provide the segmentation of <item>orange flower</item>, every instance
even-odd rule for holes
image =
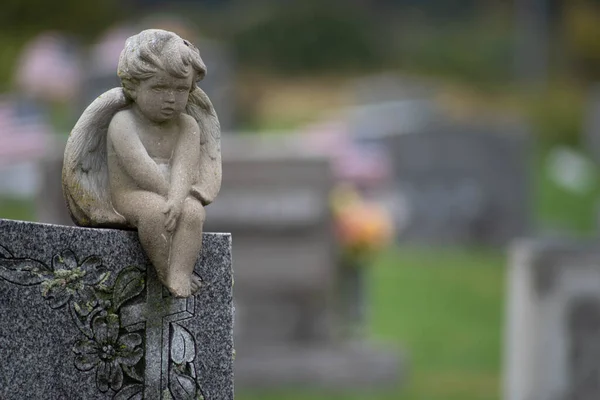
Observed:
[[[357,192],[347,187],[340,187],[333,193],[332,202],[337,236],[345,251],[354,254],[359,254],[372,253],[388,245],[393,235],[393,227],[390,214],[385,208],[378,204],[362,200]]]

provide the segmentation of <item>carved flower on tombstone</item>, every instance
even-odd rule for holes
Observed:
[[[51,276],[41,283],[42,291],[42,295],[49,301],[49,305],[53,308],[58,308],[66,304],[69,300],[73,299],[79,308],[91,310],[97,303],[97,299],[93,287],[104,281],[108,277],[109,273],[103,265],[101,259],[95,256],[88,257],[79,264],[74,253],[68,249],[53,257],[51,265]]]
[[[53,257],[50,266],[36,259],[14,257],[8,249],[0,245],[0,279],[23,286],[41,285],[42,295],[54,310],[66,305],[76,327],[85,337],[74,344],[72,350],[75,355],[74,364],[77,369],[85,372],[95,370],[97,387],[101,392],[116,391],[112,400],[142,400],[145,392],[145,371],[138,365],[144,356],[141,335],[121,328],[122,306],[142,293],[146,286],[146,271],[144,266],[129,266],[120,270],[112,283],[108,283],[110,274],[98,256],[91,256],[78,263],[76,256],[71,250],[65,250]],[[195,364],[196,346],[194,336],[182,325],[171,323],[171,334],[168,391],[173,400],[194,400],[203,398],[198,384]],[[157,280],[160,297],[163,291]]]
[[[89,371],[96,367],[96,382],[100,391],[106,392],[109,388],[118,391],[123,385],[124,378],[123,367],[128,371],[140,361],[143,356],[143,350],[140,346],[142,342],[141,336],[136,333],[119,334],[120,325],[118,316],[113,314],[95,316],[92,323],[93,339],[82,339],[74,345],[73,350],[76,355],[75,360],[75,367],[82,371]]]

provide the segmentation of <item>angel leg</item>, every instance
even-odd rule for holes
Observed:
[[[166,217],[163,211],[166,204],[165,199],[157,194],[145,191],[131,191],[120,195],[118,200],[113,199],[113,204],[117,212],[124,216],[131,223],[138,228],[138,233],[141,245],[156,270],[160,281],[166,285],[169,260],[169,254],[171,242],[171,235],[165,230],[165,221]]]
[[[202,246],[202,235],[203,223],[205,219],[205,212],[203,206],[195,199],[188,197],[184,202],[182,213],[179,218],[172,240],[171,247],[171,256],[169,262],[169,267],[167,277],[167,286],[173,295],[180,297],[187,297],[199,289],[199,281],[193,277],[193,273],[195,264]]]

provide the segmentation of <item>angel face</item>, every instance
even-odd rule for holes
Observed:
[[[187,78],[175,77],[160,69],[155,75],[150,78],[140,82],[134,92],[135,98],[134,100],[142,114],[149,120],[153,122],[160,123],[170,121],[184,111],[187,104],[189,95],[193,82],[193,77],[191,73]]]

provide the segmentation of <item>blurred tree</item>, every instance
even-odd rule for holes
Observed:
[[[104,0],[97,2],[92,5],[88,2],[77,0],[2,0],[2,11],[0,15],[0,90],[8,89],[15,62],[25,43],[43,31],[56,31],[67,34],[76,38],[89,41],[111,24],[125,18],[130,15],[130,8],[127,2],[120,2],[116,0]]]
[[[215,7],[219,6],[223,6],[231,2],[233,0],[129,0],[134,4],[140,6],[154,6],[167,7],[173,5],[190,6],[194,7],[203,6]]]
[[[127,14],[127,7],[116,0],[104,0],[94,3],[92,7],[88,2],[77,0],[62,0],[58,1],[48,0],[2,0],[2,12],[0,16],[0,32],[18,33],[18,36],[31,35],[44,30],[56,30],[79,35],[89,38],[101,31],[109,23],[115,22]]]
[[[596,81],[600,79],[600,0],[569,0],[564,3],[565,7],[564,22],[564,32],[566,44],[573,60],[575,69],[578,75],[586,80],[592,81]]]
[[[309,0],[304,2],[294,2],[273,6],[269,15],[240,30],[233,39],[240,64],[271,68],[275,70],[290,72],[326,70],[348,70],[366,68],[380,64],[382,54],[377,51],[386,37],[378,36],[378,26],[361,13],[362,9],[353,3],[342,3],[338,1],[324,2]]]
[[[549,29],[549,21],[548,0],[515,0],[515,15],[516,35],[515,58],[516,74],[521,84],[528,85],[544,86],[547,84],[548,70],[548,63],[549,41],[550,34]]]

